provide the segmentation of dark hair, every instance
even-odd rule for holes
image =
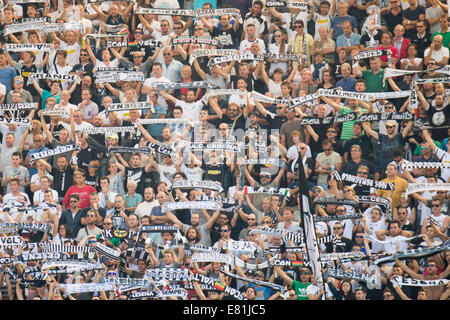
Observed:
[[[65,224],[61,224],[59,227],[63,226],[65,228],[66,232],[66,238],[73,238],[73,234],[72,230],[69,225]]]
[[[11,157],[16,156],[20,158],[22,161],[22,153],[18,151],[14,152],[13,152]]]
[[[109,185],[110,181],[109,177],[105,176],[101,176],[103,177],[100,177],[99,181],[101,182],[102,180],[106,180],[108,183]]]
[[[75,199],[79,201],[80,199],[79,195],[77,194],[73,194],[69,196],[69,199]]]
[[[264,6],[262,1],[258,0],[256,0],[253,2],[253,6],[256,5],[258,5],[262,8]]]

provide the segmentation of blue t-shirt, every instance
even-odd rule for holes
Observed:
[[[349,79],[345,79],[343,78],[338,81],[335,86],[336,88],[340,87],[345,91],[350,91],[354,92],[355,91],[355,87],[356,81],[354,78],[350,77],[347,78]]]
[[[55,96],[51,94],[52,93],[48,91],[43,89],[42,92],[42,109],[46,109],[46,105],[45,103],[47,99],[47,98],[52,97],[56,98],[58,105],[60,102],[60,97],[61,93]]]
[[[4,68],[1,68],[0,71],[0,84],[1,82],[4,86],[5,84],[6,90],[5,97],[11,89],[12,82],[16,74],[15,70],[12,67],[8,66]]]
[[[254,300],[268,300],[272,294],[272,289],[267,287],[262,286],[258,288],[255,284],[251,283],[248,283],[248,287],[253,287],[256,291],[256,299]]]
[[[344,21],[350,21],[352,25],[353,28],[357,28],[358,24],[356,18],[350,15],[346,15],[348,16],[342,17],[338,16],[334,17],[331,23],[331,27],[329,27],[333,29],[333,40],[335,40],[336,42],[337,37],[344,33],[343,32],[342,25]]]
[[[29,150],[28,154],[27,152],[27,157],[31,159],[30,155],[36,153],[44,151],[46,151],[51,150],[45,146],[38,150],[34,149]],[[27,169],[29,170],[30,177],[31,177],[38,172],[36,168],[31,168]]]
[[[149,124],[146,128],[149,133],[152,137],[161,137],[162,134],[162,130],[166,124],[162,123],[163,124]],[[152,115],[152,119],[160,119],[160,115],[167,115],[167,107],[163,105],[159,104],[155,105],[157,106],[154,106],[155,111]]]

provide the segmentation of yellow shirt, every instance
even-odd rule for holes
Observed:
[[[303,35],[296,35],[294,42],[294,44],[292,47],[292,43],[290,43],[290,47],[292,48],[293,47],[294,49],[294,53],[304,55],[303,50]],[[311,57],[310,55],[314,40],[312,36],[308,34],[305,34],[306,44],[306,48],[307,60],[306,65],[310,65],[311,63]]]
[[[392,191],[392,195],[390,196],[392,200],[392,205],[391,203],[392,208],[399,206],[401,204],[400,197],[401,193],[406,191],[408,184],[406,180],[397,176],[395,179],[389,179],[387,178],[382,180],[382,182],[390,183],[394,183],[394,189],[393,191],[389,190],[384,190],[378,189],[377,194],[378,196],[385,197],[383,198],[389,197],[389,196]]]

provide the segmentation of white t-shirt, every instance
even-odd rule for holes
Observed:
[[[442,61],[442,60],[444,56],[448,58],[450,56],[449,53],[449,49],[446,47],[442,46],[442,48],[438,50],[433,50],[432,54],[431,55],[431,59],[433,59],[437,61],[438,62]],[[430,50],[431,49],[427,48],[424,53],[424,56],[427,56]]]
[[[33,204],[40,204],[45,202],[44,197],[44,192],[41,190],[37,190],[39,191],[34,192],[33,197]],[[57,200],[58,198],[58,192],[52,189],[50,189],[52,193],[53,199]]]
[[[180,171],[184,173],[185,173],[187,180],[192,181],[198,181],[202,180],[202,177],[204,170],[199,167],[190,168],[183,163],[180,168]]]
[[[189,119],[195,121],[199,121],[199,114],[203,106],[203,102],[200,100],[193,103],[183,102],[185,101],[179,100],[177,98],[175,106],[179,106],[183,109],[183,113],[182,118],[185,119]]]
[[[110,65],[108,66],[102,61],[101,61],[97,59],[96,60],[95,68],[97,69],[98,68],[118,67],[119,66],[119,62],[118,59],[113,59],[115,60],[110,61]]]
[[[62,50],[66,50],[67,54],[67,56],[66,61],[68,65],[72,67],[79,63],[79,59],[81,47],[79,43],[75,42],[74,44],[70,45],[69,45],[63,41],[61,41],[60,45],[60,49]]]
[[[248,39],[243,40],[240,44],[240,49],[239,47],[240,54],[249,54],[251,53],[250,48],[253,42],[258,42],[260,50],[260,53],[265,53],[266,51],[266,47],[264,41],[261,39],[257,38],[253,41],[249,41]]]

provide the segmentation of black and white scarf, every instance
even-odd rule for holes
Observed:
[[[376,275],[371,275],[367,273],[360,273],[353,271],[346,271],[342,269],[332,269],[328,270],[328,275],[331,277],[341,279],[346,279],[359,281],[376,283]]]
[[[198,273],[195,273],[193,277],[192,276],[191,281],[195,281],[209,285],[213,287],[217,290],[224,292],[229,295],[230,295],[239,300],[247,300],[247,298],[239,291],[216,280],[216,279],[208,277]]]
[[[116,72],[110,71],[108,72],[104,72],[98,73],[98,75],[96,78],[95,83],[97,84],[99,83],[123,81],[135,81],[142,82],[145,80],[145,76],[143,72],[139,71],[130,71],[126,72],[120,71]]]
[[[100,127],[84,128],[81,130],[83,134],[101,134],[120,133],[133,132],[137,129],[133,126],[125,126],[123,127]]]
[[[36,109],[38,105],[37,103],[16,103],[14,104],[0,104],[0,110],[6,111],[25,110],[32,109]]]
[[[214,201],[181,201],[179,202],[166,202],[162,207],[161,212],[164,213],[168,211],[180,210],[181,209],[200,209],[211,210],[215,211],[220,210],[221,207],[220,204]]]
[[[371,50],[359,52],[357,55],[355,55],[353,59],[357,61],[360,60],[367,59],[373,57],[378,57],[382,56],[389,55],[388,49],[374,49],[376,50]]]
[[[337,89],[319,89],[318,91],[318,95],[321,96],[333,97],[344,98],[361,100],[366,101],[371,101],[371,97],[368,94],[364,93],[349,91],[344,91]]]
[[[192,82],[175,83],[167,82],[153,82],[151,85],[152,87],[156,87],[157,91],[166,90],[170,90],[170,91],[174,90],[185,89],[185,88],[192,89],[202,88],[207,89],[215,89],[216,85],[210,82],[206,81],[194,81]]]
[[[450,169],[450,165],[449,163],[437,162],[403,162],[400,166],[402,170],[406,170],[411,171],[415,168],[424,168],[443,169]]]
[[[198,49],[194,51],[193,51],[189,59],[189,64],[192,65],[193,61],[198,58],[200,57],[209,56],[222,56],[235,55],[239,54],[239,51],[234,49]]]
[[[9,124],[17,124],[19,125],[24,124],[28,125],[31,123],[30,119],[26,118],[7,118],[3,116],[0,116],[0,123],[8,125]]]
[[[450,183],[410,183],[407,188],[406,191],[406,196],[407,196],[413,193],[425,191],[437,190],[441,190],[450,191]]]
[[[155,269],[147,269],[147,270],[144,276],[144,279],[150,279],[154,281],[168,280],[169,281],[189,281],[191,278],[189,271],[189,269],[173,268],[159,268]]]
[[[331,198],[321,197],[314,201],[315,206],[317,204],[323,205],[330,204],[334,204],[347,206],[351,206],[356,209],[358,208],[358,204],[356,201],[348,199],[343,199]]]
[[[365,178],[352,175],[351,174],[343,173],[340,175],[338,171],[334,171],[333,174],[337,181],[343,181],[348,182],[355,183],[362,186],[366,186],[373,187],[378,189],[387,190],[394,190],[394,183],[388,183],[379,181],[375,181],[370,179]]]
[[[67,284],[61,284],[57,287],[62,287],[65,289],[64,296],[65,297],[70,294],[79,293],[91,292],[104,291],[111,291],[115,289],[114,284],[110,282],[105,282],[107,283],[89,283]]]
[[[42,245],[42,252],[66,252],[64,253],[71,252],[80,252],[85,253],[94,251],[91,247],[85,246],[62,245],[48,243]]]
[[[174,15],[179,16],[194,17],[195,15],[193,10],[187,9],[173,9],[153,8],[148,8],[140,7],[136,12],[136,14],[140,14],[145,15],[149,14],[150,15]]]
[[[131,103],[114,103],[108,106],[107,113],[115,111],[119,111],[136,110],[149,109],[153,109],[153,106],[145,102],[133,102]]]
[[[218,46],[219,44],[218,40],[204,37],[190,37],[182,36],[176,38],[172,41],[174,45],[179,44],[189,43],[196,44],[196,43],[201,44],[209,45],[214,46]]]
[[[31,154],[30,157],[30,164],[33,164],[33,162],[39,159],[42,159],[61,154],[69,152],[71,152],[77,149],[75,145],[73,144],[70,144],[66,145],[62,145],[58,146],[53,149],[51,149]]]
[[[114,260],[118,260],[120,255],[119,251],[116,250],[108,247],[98,242],[96,242],[94,248],[97,252],[99,254],[105,256],[110,259]]]
[[[201,17],[217,16],[221,16],[226,15],[235,17],[242,25],[243,21],[242,16],[240,12],[236,12],[236,8],[223,8],[219,9],[199,9],[196,14],[196,18],[200,20]]]
[[[357,219],[362,218],[362,215],[358,213],[358,214],[341,215],[329,216],[322,216],[314,217],[314,222],[321,222],[332,221],[353,219]]]
[[[243,281],[254,284],[260,286],[262,286],[270,288],[276,291],[281,291],[281,293],[285,293],[285,287],[281,285],[276,284],[269,282],[254,279],[250,278],[243,277],[237,274],[234,274],[228,271],[226,268],[222,267],[220,271],[222,273],[226,275],[237,279]]]
[[[77,75],[63,74],[57,74],[37,73],[30,73],[28,78],[30,79],[47,80],[59,80],[72,81],[76,80],[78,76]]]
[[[418,279],[409,278],[405,278],[400,276],[396,276],[391,279],[391,281],[393,285],[408,286],[427,287],[438,286],[448,285],[449,280],[447,279],[424,280]]]
[[[219,185],[213,181],[191,180],[180,180],[173,182],[171,186],[171,189],[192,189],[190,188],[196,189],[200,188],[201,189],[207,189],[222,192],[223,190],[222,186]]]

